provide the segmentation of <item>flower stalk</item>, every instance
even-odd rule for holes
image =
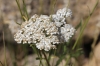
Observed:
[[[44,51],[42,51],[42,55],[43,54],[48,66],[50,66],[50,64]]]

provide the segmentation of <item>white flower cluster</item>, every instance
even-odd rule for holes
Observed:
[[[67,41],[71,38],[69,37],[73,37],[71,36],[74,35],[75,30],[71,25],[67,24],[66,23],[65,19],[68,17],[71,17],[72,13],[73,12],[69,9],[65,8],[61,9],[59,9],[56,14],[50,16],[52,16],[52,19],[57,27],[59,28],[60,40],[60,42],[69,42]]]
[[[65,25],[66,23],[65,19],[68,17],[71,17],[72,13],[70,9],[64,8],[63,9],[59,9],[56,14],[50,16],[52,16],[52,19],[55,23],[57,27],[61,27],[64,23]]]
[[[21,25],[21,29],[14,35],[15,41],[16,41],[19,43],[27,44],[25,43],[31,44],[31,43],[35,44],[38,49],[42,50],[44,49],[45,51],[49,51],[51,49],[56,49],[56,45],[54,44],[58,44],[62,42],[67,42],[72,35],[74,34],[75,30],[71,25],[67,24],[66,25],[65,18],[67,17],[72,15],[70,14],[72,14],[70,9],[63,8],[63,9],[58,10],[56,14],[49,16],[45,15],[37,16],[39,15],[34,15],[28,20],[30,21],[26,21]]]

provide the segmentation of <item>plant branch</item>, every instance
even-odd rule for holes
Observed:
[[[85,21],[85,22],[82,27],[82,30],[81,30],[79,35],[73,47],[72,46],[72,50],[74,50],[76,46],[78,43],[78,42],[82,36],[83,33],[86,26],[90,19],[90,18],[92,15],[95,9],[98,4],[98,1],[100,0],[97,0],[97,1],[93,9],[88,17]]]

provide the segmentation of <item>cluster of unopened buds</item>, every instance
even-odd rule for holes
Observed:
[[[56,12],[57,13],[49,16],[45,15],[39,15],[41,16],[36,15],[36,14],[32,16],[29,20],[22,23],[21,28],[14,36],[15,41],[18,43],[28,44],[32,44],[36,45],[37,48],[41,50],[49,51],[51,49],[56,49],[56,44],[59,44],[64,42],[68,42],[68,41],[70,38],[71,37],[74,35],[75,31],[75,30],[71,25],[66,23],[66,19],[67,17],[71,17],[72,13],[70,9],[65,8],[61,9],[60,9]]]

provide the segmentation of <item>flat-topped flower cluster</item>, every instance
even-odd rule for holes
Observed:
[[[36,15],[36,14],[32,16],[29,20],[24,22],[23,24],[22,22],[21,28],[14,36],[15,41],[17,41],[17,43],[21,43],[25,44],[29,43],[27,44],[35,44],[38,49],[42,50],[44,49],[45,51],[49,51],[51,49],[56,49],[56,44],[62,43],[64,42],[68,42],[68,41],[73,34],[74,36],[75,30],[71,25],[66,23],[65,19],[68,17],[71,17],[72,13],[70,9],[64,8],[62,9],[60,9],[56,12],[57,13],[49,16],[45,15],[39,15],[41,16]]]

